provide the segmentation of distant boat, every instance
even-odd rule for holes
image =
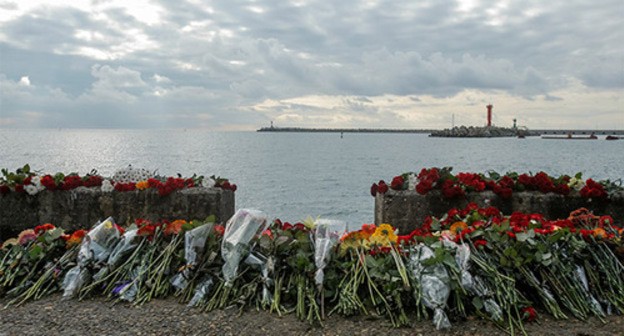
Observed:
[[[609,140],[619,140],[620,138],[621,137],[609,135],[604,139]]]
[[[542,136],[542,139],[549,139],[568,140],[595,140],[599,138],[593,133],[589,136],[581,136],[575,137],[574,135],[573,137],[571,133],[568,133],[567,136]]]

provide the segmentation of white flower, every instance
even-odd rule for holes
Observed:
[[[584,181],[581,179],[577,179],[576,177],[572,177],[574,178],[571,178],[568,184],[568,186],[572,189],[578,190],[582,189],[585,185]]]
[[[408,190],[413,190],[415,189],[418,182],[417,177],[415,174],[411,173],[409,174],[408,175]]]
[[[114,190],[114,186],[112,184],[110,180],[106,179],[102,181],[101,191],[104,192],[111,192]]]
[[[29,195],[36,195],[39,191],[39,189],[34,185],[30,184],[25,186],[24,189]]]
[[[202,183],[203,186],[209,187],[211,188],[215,186],[216,182],[215,180],[211,178],[206,178]]]

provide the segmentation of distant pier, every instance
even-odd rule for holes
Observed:
[[[569,134],[576,135],[591,135],[592,133],[596,135],[624,135],[624,130],[602,130],[594,129],[596,130],[588,129],[562,130],[561,129],[539,129],[533,131],[539,133],[542,135],[552,134],[555,135],[565,135]]]
[[[432,129],[394,129],[372,128],[312,128],[290,127],[275,127],[264,127],[257,130],[257,132],[289,132],[312,133],[414,133],[429,134],[437,130]]]

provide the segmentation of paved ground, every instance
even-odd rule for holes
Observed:
[[[444,332],[437,332],[430,322],[415,323],[412,327],[395,329],[389,326],[388,321],[363,317],[353,318],[330,317],[322,326],[313,326],[298,320],[292,315],[282,317],[262,311],[248,310],[239,316],[238,309],[222,310],[207,313],[194,309],[188,309],[174,299],[156,300],[139,307],[126,304],[113,305],[102,299],[97,299],[82,301],[61,301],[60,295],[54,295],[40,301],[28,303],[22,306],[0,310],[0,336],[17,335],[238,335],[377,335],[483,335],[492,336],[506,334],[490,323],[478,319],[462,322],[455,322],[451,330]],[[624,335],[624,316],[610,316],[605,324],[595,318],[585,322],[576,320],[554,321],[546,316],[541,316],[541,323],[530,323],[525,326],[529,335]],[[7,300],[3,298],[0,302],[3,308]]]

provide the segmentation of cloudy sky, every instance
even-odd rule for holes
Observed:
[[[494,104],[494,124],[510,126],[513,118],[531,128],[624,128],[624,2],[620,0],[513,1],[369,0],[314,1],[302,0],[213,0],[132,0],[52,1],[0,0],[0,128],[202,128],[214,130],[252,130],[274,121],[276,126],[335,127],[449,128],[454,117],[455,124],[484,125],[487,104]]]

